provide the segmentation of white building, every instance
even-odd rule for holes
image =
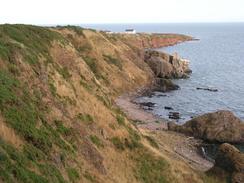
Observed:
[[[127,34],[136,34],[136,30],[132,29],[126,29],[125,32]]]

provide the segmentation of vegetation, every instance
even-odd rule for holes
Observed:
[[[110,55],[103,55],[105,61],[107,61],[107,63],[112,64],[119,68],[121,71],[123,67],[122,66],[122,61],[118,59],[113,57]]]
[[[99,79],[100,77],[100,76],[97,64],[97,60],[95,58],[88,56],[83,57],[84,60],[96,77],[97,76]]]
[[[119,137],[113,137],[111,140],[111,141],[115,147],[119,150],[124,150],[125,149],[124,144],[120,139]]]
[[[121,115],[118,114],[116,117],[117,121],[119,125],[123,125],[124,127],[125,123],[125,118]]]
[[[78,182],[80,177],[80,176],[76,169],[74,168],[67,168],[66,170],[70,181],[73,183]]]
[[[150,144],[151,146],[158,149],[159,147],[157,143],[153,137],[149,136],[144,136]]]
[[[94,144],[99,148],[101,147],[105,147],[104,146],[101,140],[95,135],[90,135],[90,139],[93,143]]]
[[[136,176],[141,182],[146,183],[166,183],[168,182],[166,178],[167,177],[165,172],[168,166],[167,162],[162,158],[160,157],[153,156],[152,153],[149,152],[145,149],[141,150],[138,150],[132,157],[137,163],[136,170],[135,168]]]
[[[80,112],[77,116],[78,119],[86,123],[87,124],[92,124],[94,121],[93,117],[89,114],[81,114]]]
[[[58,40],[63,43],[66,43],[66,40],[58,33],[50,30],[46,28],[36,26],[28,25],[20,25],[22,24],[14,25],[10,25],[6,24],[4,25],[0,25],[0,57],[5,60],[10,62],[14,62],[14,56],[18,53],[22,54],[27,62],[31,64],[37,64],[40,56],[46,58],[46,61],[50,62],[52,59],[49,53],[49,48],[53,40]]]

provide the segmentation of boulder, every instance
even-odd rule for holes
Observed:
[[[161,92],[166,92],[179,89],[180,87],[172,82],[170,79],[156,78],[155,81],[155,83],[153,87],[154,87],[153,90]]]
[[[189,61],[180,58],[177,54],[171,55],[163,52],[159,52],[154,50],[147,50],[145,53],[144,59],[146,63],[147,63],[154,73],[156,77],[171,79],[188,78],[191,71],[189,68]]]
[[[210,171],[215,172],[220,172],[215,170],[222,170],[226,172],[230,175],[231,182],[236,183],[243,183],[244,181],[244,153],[242,153],[236,148],[234,146],[227,143],[223,143],[225,144],[221,144],[218,150],[215,161],[215,165],[214,166]]]
[[[198,117],[194,118],[187,122],[183,125],[168,124],[169,131],[170,130],[180,132],[185,134],[211,142],[216,143],[226,143],[224,142],[231,143],[244,143],[244,123],[231,112],[222,110],[223,111],[212,112],[214,113],[208,113]]]

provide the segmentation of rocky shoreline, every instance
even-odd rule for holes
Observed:
[[[154,91],[166,92],[172,90],[179,89],[178,85],[174,85],[170,79],[188,78],[191,71],[188,66],[189,62],[178,57],[178,55],[170,55],[166,53],[160,53],[154,50],[146,50],[144,61],[147,63],[154,73],[155,79],[151,86],[140,89],[136,92],[119,97],[116,101],[117,105],[126,113],[128,117],[135,121],[138,128],[142,130],[156,131],[167,135],[171,134],[171,138],[175,138],[179,136],[184,139],[192,138],[192,142],[184,143],[180,144],[175,142],[173,144],[173,149],[178,149],[177,154],[187,161],[194,162],[198,165],[192,168],[197,168],[195,167],[202,165],[201,170],[214,172],[216,166],[222,170],[229,172],[228,174],[232,176],[232,182],[243,182],[244,179],[243,174],[243,154],[230,145],[228,144],[226,146],[236,152],[233,156],[237,156],[242,163],[237,167],[242,167],[237,170],[231,169],[231,170],[219,165],[221,161],[231,164],[235,167],[236,166],[235,157],[232,159],[226,159],[225,156],[228,156],[229,150],[222,151],[222,144],[219,148],[216,158],[216,163],[214,164],[215,160],[208,157],[203,147],[203,144],[214,143],[220,143],[243,144],[244,142],[244,123],[230,112],[228,111],[220,111],[203,115],[195,118],[187,122],[181,126],[167,120],[154,115],[145,110],[142,106],[147,106],[149,110],[155,104],[141,104],[135,103],[135,98],[142,95],[150,95]],[[171,131],[176,131],[173,136]],[[172,113],[173,117],[177,114]],[[169,106],[167,109],[172,110]],[[231,173],[235,171],[238,173]],[[196,139],[202,139],[199,141]],[[218,171],[216,174],[219,175]]]

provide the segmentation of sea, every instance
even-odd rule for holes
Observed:
[[[221,110],[231,110],[235,115],[244,120],[244,23],[183,23],[168,24],[109,24],[83,25],[80,26],[104,30],[108,30],[116,32],[123,32],[125,29],[130,28],[134,29],[138,32],[155,33],[176,33],[189,35],[200,40],[198,41],[191,41],[168,47],[160,48],[157,50],[172,53],[177,52],[181,57],[189,60],[191,70],[193,71],[189,79],[185,79],[173,80],[173,82],[180,86],[181,89],[165,93],[155,92],[153,96],[145,96],[137,98],[137,102],[150,102],[155,103],[155,106],[150,109],[150,112],[167,119],[170,111],[165,109],[165,106],[173,108],[173,112],[179,112],[181,117],[177,122],[182,124],[193,117],[206,113]],[[207,88],[213,88],[218,90],[217,92],[213,92],[205,90],[197,90],[198,87]]]

